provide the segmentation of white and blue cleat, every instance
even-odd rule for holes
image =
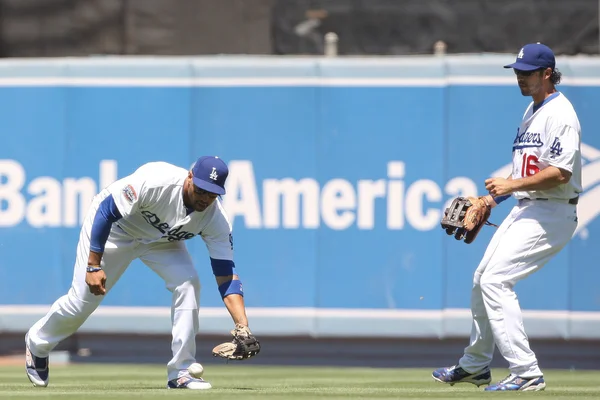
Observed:
[[[189,375],[184,375],[178,378],[168,381],[167,388],[170,389],[185,389],[202,390],[211,389],[212,385],[201,378],[194,378]]]
[[[27,345],[26,346],[26,371],[28,378],[33,385],[40,387],[44,387],[48,386],[49,378],[49,358],[38,357],[32,354]]]
[[[540,391],[545,389],[546,385],[543,377],[525,378],[510,374],[507,378],[494,385],[491,385],[485,388],[485,391]]]
[[[451,367],[440,368],[433,371],[432,375],[433,379],[439,382],[453,385],[457,383],[471,383],[479,387],[479,386],[491,383],[491,373],[489,368],[487,367],[482,370],[475,373],[469,373],[459,366],[456,365]]]

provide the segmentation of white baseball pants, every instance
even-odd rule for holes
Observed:
[[[458,363],[465,371],[474,373],[488,366],[492,360],[495,344],[504,358],[508,361],[511,373],[526,378],[542,376],[535,354],[530,348],[528,338],[524,329],[521,311],[514,287],[517,282],[540,269],[569,242],[577,226],[576,206],[552,201],[530,200],[522,200],[515,206],[494,235],[474,275],[471,302],[473,321],[469,346],[465,348],[464,355]]]
[[[142,244],[135,241],[114,224],[113,225],[102,260],[102,265],[107,277],[106,283],[107,295],[133,260],[139,258],[165,281],[167,289],[173,293],[171,310],[172,330],[172,347],[173,357],[167,365],[169,381],[187,373],[188,366],[195,362],[196,345],[195,338],[199,328],[198,315],[199,308],[200,282],[190,256],[183,241],[173,242]],[[27,335],[29,348],[33,354],[39,357],[46,357],[63,340],[76,332],[79,328],[99,305],[104,297],[91,294],[85,280],[89,252],[91,227],[98,205],[95,201],[87,216],[81,231],[78,245],[72,285],[67,294],[58,299],[51,307],[50,311],[30,328]],[[142,286],[134,290],[145,290]]]

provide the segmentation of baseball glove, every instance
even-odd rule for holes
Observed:
[[[478,197],[457,197],[445,211],[441,223],[441,227],[445,230],[448,235],[454,235],[457,240],[464,240],[465,243],[469,244],[473,242],[484,224],[497,226],[487,221],[491,213],[491,208],[486,199],[482,196]]]
[[[230,360],[242,360],[247,359],[256,355],[260,352],[260,344],[256,338],[252,334],[248,327],[240,324],[236,324],[235,329],[230,332],[233,336],[233,340],[230,342],[223,343],[215,347],[212,351],[213,356],[220,357]]]

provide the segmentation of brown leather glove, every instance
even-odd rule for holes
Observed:
[[[215,347],[212,352],[213,356],[220,357],[230,360],[243,360],[257,355],[260,351],[260,344],[256,338],[252,334],[248,327],[237,323],[235,329],[230,332],[233,336],[233,340],[230,342],[223,343]]]
[[[483,195],[479,197],[457,197],[445,211],[441,223],[441,225],[448,235],[454,235],[457,240],[463,240],[468,244],[473,242],[484,224],[491,224],[487,221],[491,213],[491,207]]]

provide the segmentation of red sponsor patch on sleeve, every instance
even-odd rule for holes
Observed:
[[[135,190],[132,185],[126,185],[122,190],[122,192],[124,196],[130,204],[133,204],[137,199],[137,195]]]

